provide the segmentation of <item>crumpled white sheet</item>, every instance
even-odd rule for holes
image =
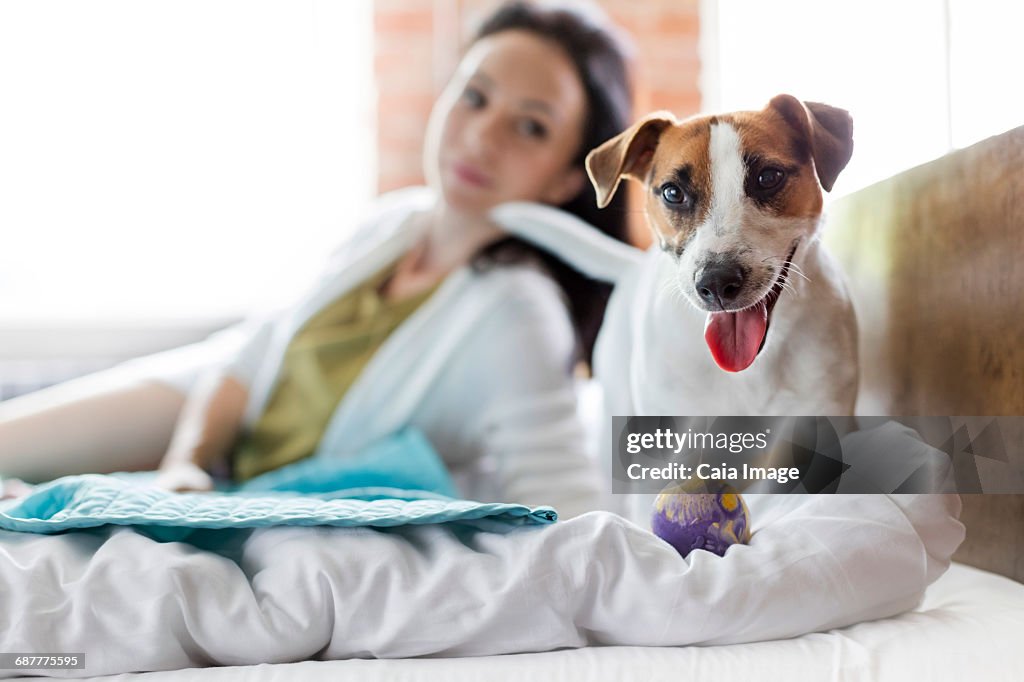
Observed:
[[[755,531],[749,546],[734,546],[723,558],[698,550],[685,560],[657,537],[612,513],[594,512],[544,528],[518,530],[508,534],[474,533],[451,526],[421,526],[387,530],[279,527],[249,531],[203,531],[195,540],[219,553],[182,543],[158,543],[128,528],[106,528],[55,536],[0,532],[0,652],[85,652],[86,670],[46,672],[63,677],[201,666],[358,657],[460,656],[539,651],[588,645],[672,645],[733,643],[787,637],[893,615],[916,606],[928,584],[940,576],[963,537],[957,495],[748,496]]]

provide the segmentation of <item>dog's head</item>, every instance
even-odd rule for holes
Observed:
[[[773,307],[786,284],[799,245],[815,235],[822,208],[822,189],[829,191],[852,154],[852,121],[846,111],[819,103],[803,102],[789,95],[778,95],[761,111],[697,117],[679,121],[666,112],[653,113],[591,152],[585,162],[602,208],[611,200],[622,177],[638,180],[646,186],[645,210],[660,247],[677,262],[676,276],[679,289],[695,306],[709,313],[704,336],[718,365],[729,372],[748,368],[763,347]]]

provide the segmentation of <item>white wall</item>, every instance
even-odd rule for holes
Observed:
[[[372,4],[365,0],[6,0],[0,3],[0,328],[60,320],[196,320],[239,316],[254,307],[285,298],[313,272],[331,245],[340,239],[375,189]]]

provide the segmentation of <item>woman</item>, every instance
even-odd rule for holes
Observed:
[[[208,471],[235,446],[232,461],[235,478],[245,479],[313,454],[356,451],[409,425],[422,431],[460,481],[463,494],[474,498],[556,505],[565,516],[585,511],[596,504],[597,482],[583,450],[570,372],[575,360],[589,357],[609,289],[573,271],[555,257],[524,240],[508,236],[492,210],[509,202],[537,202],[566,209],[619,240],[625,236],[625,210],[599,212],[582,165],[586,152],[627,126],[630,105],[624,57],[611,34],[574,12],[516,3],[503,6],[483,23],[430,115],[424,159],[429,188],[403,191],[381,199],[375,213],[335,256],[318,284],[297,306],[260,324],[231,332],[239,342],[198,380],[181,383],[188,394],[160,469],[159,485],[176,490],[204,490],[213,486]],[[517,219],[506,212],[504,228]]]

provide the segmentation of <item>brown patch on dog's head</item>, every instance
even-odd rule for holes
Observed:
[[[598,206],[603,209],[612,199],[622,177],[629,177],[639,181],[643,181],[650,167],[652,159],[662,133],[666,128],[674,124],[676,119],[670,112],[654,112],[645,117],[623,132],[607,141],[590,152],[585,159],[586,169],[597,194]]]
[[[815,173],[810,146],[804,137],[789,127],[775,111],[769,108],[759,112],[739,112],[729,117],[742,142],[743,161],[745,166],[744,194],[767,214],[783,217],[802,218],[820,214],[822,207],[822,193]],[[773,178],[779,178],[777,184],[764,186],[763,181],[771,182]]]
[[[642,119],[627,130],[593,150],[586,159],[587,170],[597,194],[599,206],[604,207],[611,200],[623,176],[643,183],[648,189],[645,200],[647,217],[663,249],[674,251],[680,249],[706,212],[711,194],[710,160],[708,147],[712,117],[693,118],[680,122],[667,112],[657,112]],[[683,199],[678,205],[665,200],[665,192]]]
[[[726,117],[741,136],[746,169],[745,191],[748,197],[765,210],[782,217],[802,218],[820,214],[822,207],[822,188],[829,191],[852,155],[852,121],[846,111],[823,104],[802,102],[789,95],[778,95],[763,110],[755,112],[739,112]],[[782,178],[777,187],[762,187],[763,179],[770,180],[773,175]]]
[[[664,250],[676,255],[680,253],[697,228],[707,217],[712,195],[712,175],[709,144],[711,127],[716,118],[707,116],[688,119],[663,131],[653,158],[650,171],[646,180],[645,207],[649,222]],[[678,204],[669,200],[680,195],[684,199]]]
[[[765,111],[774,111],[807,143],[822,187],[827,191],[831,190],[839,174],[845,167],[851,158],[853,150],[853,130],[852,119],[847,111],[821,103],[811,102],[803,102],[790,95],[782,94],[772,99]]]

